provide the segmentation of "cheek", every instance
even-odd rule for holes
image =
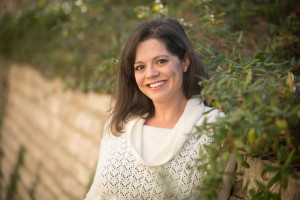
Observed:
[[[138,86],[139,88],[142,84],[142,78],[139,74],[135,74],[135,79]]]
[[[176,66],[176,68],[172,70],[169,71],[169,74],[177,79],[179,79],[179,80],[183,78],[183,74],[184,74],[182,67],[181,69],[180,66]]]

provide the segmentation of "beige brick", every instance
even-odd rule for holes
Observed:
[[[4,186],[5,189],[10,183],[10,179],[12,171],[12,166],[7,163],[9,162],[2,162],[1,167],[2,167],[1,170],[2,170],[3,176],[1,179],[1,185]],[[3,160],[5,161],[5,157]]]
[[[243,174],[243,187],[245,187],[247,183],[248,185],[248,189],[253,189],[257,190],[258,188],[255,181],[257,180],[264,184],[266,184],[272,175],[272,174],[269,173],[267,174],[263,177],[261,177],[262,165],[264,162],[266,165],[273,164],[267,161],[262,161],[259,159],[248,157],[247,160],[248,164],[249,162],[250,167],[249,169],[245,168],[242,168],[239,164],[237,170]],[[272,187],[272,191],[277,192],[279,192],[279,186],[280,185],[276,184]]]
[[[6,176],[6,175],[11,173],[17,160],[17,154],[9,154],[10,152],[9,153],[9,148],[3,148],[4,157],[3,155],[2,159],[3,157],[2,163],[3,167],[2,171],[4,176]],[[12,156],[13,155],[15,156]]]
[[[26,187],[22,181],[18,181],[17,184],[17,194],[19,195],[19,199],[22,200],[31,200],[31,197],[30,197],[28,188]]]
[[[74,198],[83,196],[86,191],[84,186],[78,183],[76,179],[75,180],[73,176],[63,176],[61,180],[62,187],[63,187],[65,192]]]
[[[87,134],[88,136],[92,138],[99,137],[103,129],[104,125],[103,121],[105,121],[105,119],[101,119],[101,117],[92,113],[85,109],[76,109],[72,116],[68,117],[69,121],[68,119],[69,124],[74,126],[77,129],[82,132]]]
[[[88,167],[90,168],[94,166],[97,158],[98,147],[100,142],[100,136],[98,141],[94,142],[84,137],[79,133],[76,131],[71,129],[67,126],[64,125],[61,130],[62,132],[60,135],[59,143],[61,144],[62,148],[66,149],[71,154],[79,161],[83,163]],[[86,155],[87,152],[89,156]]]
[[[53,81],[45,80],[38,72],[27,66],[18,67],[17,65],[11,68],[9,81],[10,87],[8,97],[6,122],[2,128],[2,133],[6,134],[0,144],[5,148],[4,152],[9,156],[4,156],[5,164],[2,164],[2,170],[12,168],[15,162],[16,156],[11,156],[13,154],[17,154],[21,144],[24,144],[26,149],[23,168],[20,169],[21,177],[20,185],[24,186],[20,189],[21,193],[32,186],[38,172],[41,173],[41,180],[37,186],[35,195],[36,199],[58,199],[62,200],[67,199],[82,199],[85,194],[88,182],[97,162],[100,139],[102,130],[107,116],[105,113],[109,108],[110,96],[102,96],[92,93],[86,95],[79,92],[75,92],[70,90],[63,91],[61,85],[61,81],[57,79]],[[6,175],[7,181],[10,175]]]
[[[88,185],[89,181],[89,179],[91,171],[86,168],[83,164],[76,162],[74,162],[73,165],[74,170],[73,175],[74,175],[73,178],[77,180],[82,186]]]
[[[60,114],[61,110],[65,109],[63,108],[61,103],[61,99],[60,99],[55,96],[50,96],[47,101],[43,101],[41,105],[44,108],[53,115],[58,116]]]
[[[32,187],[37,178],[37,175],[30,172],[28,170],[26,167],[27,166],[22,165],[19,170],[20,178],[22,181],[24,187],[29,191]]]
[[[248,183],[248,190],[252,189],[252,188],[256,189],[258,188],[255,182],[257,180],[266,185],[270,179],[275,175],[271,173],[267,173],[264,177],[261,177],[262,168],[262,164],[269,165],[277,165],[268,161],[263,161],[259,159],[255,158],[247,157],[247,162],[249,163],[250,167],[249,169],[243,168],[239,165],[238,164],[237,172],[242,174],[237,178],[241,181],[241,185],[239,188],[238,185],[240,182],[237,182],[234,186],[233,195],[235,197],[230,199],[235,199],[233,198],[241,199],[251,199],[249,193],[242,190],[242,188],[244,188]],[[300,193],[299,189],[300,185],[300,181],[298,180],[293,179],[289,179],[288,184],[288,188],[286,189],[281,189],[280,193],[279,191],[279,185],[277,184],[273,184],[275,185],[271,188],[272,192],[278,193],[281,195],[281,199],[287,199],[285,200],[295,199],[295,200],[300,198]]]
[[[39,161],[40,159],[40,162],[45,162],[45,159],[44,158],[46,158],[46,161],[47,159],[48,161],[47,156],[44,155],[40,148],[33,144],[33,145],[28,146],[28,152],[33,154]],[[52,166],[48,164],[48,165],[46,164],[48,163],[43,164],[46,166],[50,166]]]
[[[42,158],[44,157],[39,149],[36,149],[31,151],[37,155],[36,157],[39,157],[44,166],[47,168],[50,166],[54,167],[53,166],[53,164],[51,164],[55,162],[50,162],[49,161],[51,161],[51,157],[55,157],[62,160],[61,161],[62,165],[63,164],[67,161],[68,163],[69,164],[63,167],[66,168],[66,166],[72,166],[74,165],[73,162],[76,162],[76,160],[72,161],[67,155],[65,157],[63,151],[56,151],[56,149],[53,151],[50,151],[52,155],[54,151],[54,155],[45,157],[47,158],[47,160],[47,161],[45,160]],[[81,165],[77,165],[77,167],[76,167],[72,167],[71,171],[69,173],[73,172],[72,175],[72,177],[76,176],[78,172],[78,170],[76,170],[78,166],[80,166]],[[34,142],[37,143],[35,140],[39,140],[41,138],[39,138],[40,136],[34,138]],[[27,130],[30,128],[28,127],[23,129],[28,131],[25,132],[31,132]],[[52,169],[53,171],[52,173],[55,173],[56,171],[54,171],[56,169]],[[63,174],[65,174],[61,172],[59,170],[58,173]],[[31,148],[33,148],[36,146],[32,145]],[[42,146],[45,148],[47,148],[47,146]],[[81,168],[81,175],[83,171]],[[89,173],[85,172],[83,173],[89,175],[87,174]],[[48,145],[48,143],[44,144],[47,145]],[[61,162],[56,162],[56,163],[60,163]],[[86,178],[88,179],[88,175]],[[48,160],[48,162],[48,165],[47,163]],[[61,177],[63,176],[58,176]],[[24,125],[25,127],[25,124]]]
[[[23,159],[24,164],[27,168],[27,169],[31,171],[31,173],[35,172],[38,168],[39,163],[35,157],[33,157],[32,150],[31,150],[34,146],[35,148],[35,143],[32,143],[32,141],[28,135],[29,134],[19,134],[18,137],[14,136],[14,137],[19,139],[22,144],[30,144],[25,146],[26,151],[24,155],[24,161]],[[13,124],[15,123],[11,122],[12,125],[11,126],[15,125]],[[34,150],[38,152],[40,151],[36,150]]]
[[[103,115],[107,115],[111,106],[111,96],[109,95],[99,95],[95,93],[90,92],[90,93],[83,95],[85,94],[79,93],[78,95],[77,102],[85,108],[98,113],[99,114]]]
[[[60,199],[58,200],[62,199],[63,200],[62,196],[56,196],[49,191],[48,187],[44,187],[46,186],[42,183],[41,183],[37,185],[36,190],[34,195],[35,197],[35,199],[40,200],[53,200]]]
[[[300,182],[298,178],[298,180],[293,177],[288,179],[288,187],[285,189],[281,189],[281,199],[284,200],[299,200],[300,198],[300,192],[299,190],[300,186]],[[300,173],[298,171],[297,175],[300,177]]]
[[[54,180],[54,176],[56,176],[56,174],[52,174],[47,171],[46,170],[42,168],[40,172],[40,174],[41,182],[44,183],[44,184],[47,189],[48,190],[44,192],[51,193],[52,196],[62,196],[64,192],[62,191],[61,182],[56,181]]]
[[[11,130],[13,129],[8,129],[8,121],[5,121],[5,125],[6,127],[5,131],[2,132],[2,138],[1,145],[3,149],[3,154],[4,158],[8,158],[8,161],[12,161],[9,163],[15,163],[17,159],[18,153],[20,146],[20,141],[19,141],[15,138],[14,137],[14,131]]]

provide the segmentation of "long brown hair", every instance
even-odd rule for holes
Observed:
[[[207,76],[198,57],[194,51],[193,47],[184,30],[179,23],[179,22],[174,19],[169,18],[167,19],[152,19],[144,21],[134,29],[134,31],[130,34],[120,55],[117,73],[117,80],[114,97],[115,99],[115,106],[112,111],[109,128],[113,135],[119,136],[123,131],[124,126],[130,118],[140,116],[138,117],[150,118],[153,116],[155,109],[152,100],[142,93],[139,89],[136,82],[134,74],[134,65],[136,53],[136,49],[139,43],[149,39],[157,39],[165,44],[166,48],[171,54],[176,55],[182,62],[186,54],[191,62],[188,69],[183,76],[183,88],[186,98],[189,99],[196,94],[200,94],[201,88],[198,83],[199,81],[199,77],[207,77]]]

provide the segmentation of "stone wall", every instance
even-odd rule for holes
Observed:
[[[0,147],[4,153],[0,163],[2,176],[0,180],[0,199],[15,195],[15,199],[22,200],[75,200],[83,199],[94,173],[98,156],[99,144],[104,124],[108,116],[107,111],[110,107],[110,96],[91,93],[87,94],[63,89],[62,83],[59,79],[53,80],[47,80],[31,67],[14,65],[10,67],[8,78],[9,89],[5,117],[1,128]],[[243,189],[248,183],[248,189],[256,188],[255,179],[265,183],[271,176],[261,177],[262,161],[254,158],[246,158],[252,168],[246,169],[238,166],[236,171],[240,174],[235,182],[230,200],[251,199],[248,192]],[[300,200],[300,180],[290,179],[287,190],[280,189],[277,184],[273,188],[274,192],[280,193],[281,199],[292,200]]]
[[[234,183],[231,196],[229,200],[251,200],[251,196],[250,196],[248,191],[251,189],[258,189],[256,182],[257,180],[265,185],[269,182],[274,175],[269,173],[261,177],[261,173],[263,168],[263,164],[266,166],[271,165],[275,165],[269,161],[263,161],[257,158],[247,157],[246,161],[250,166],[250,168],[245,168],[238,165],[236,169],[237,175],[236,182]],[[271,192],[279,194],[281,200],[300,200],[300,179],[290,178],[288,180],[288,185],[286,189],[280,188],[278,183],[274,184],[271,188]],[[300,177],[300,173],[298,172],[298,176]]]
[[[0,199],[5,199],[9,191],[14,192],[17,198],[27,200],[31,199],[46,200],[83,199],[96,166],[100,141],[103,127],[107,117],[107,111],[110,106],[110,96],[93,94],[85,94],[68,90],[64,91],[60,80],[49,81],[44,79],[38,72],[27,66],[11,66],[8,79],[9,87],[5,118],[2,125],[1,136],[1,146],[3,153],[1,168],[3,176],[1,179],[1,194]],[[19,179],[16,183],[16,190],[14,191],[12,182],[17,178],[12,178],[12,174],[19,174]],[[18,162],[18,155],[23,151],[23,162]]]

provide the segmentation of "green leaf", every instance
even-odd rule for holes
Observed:
[[[269,181],[267,186],[269,187],[267,188],[271,188],[273,184],[274,185],[278,180],[279,182],[279,180],[281,177],[281,173],[279,172],[274,176],[273,177],[270,181]]]
[[[252,73],[250,69],[247,73],[247,76],[245,81],[243,85],[244,85],[244,88],[246,88],[251,81],[252,79]]]
[[[278,194],[274,193],[272,193],[271,196],[273,200],[280,200],[280,196]]]
[[[234,141],[235,147],[239,149],[244,147],[245,145],[243,141],[241,140],[243,139],[235,139]]]
[[[258,187],[261,191],[263,191],[265,187],[263,183],[262,183],[257,180],[255,180],[255,182]]]
[[[281,169],[279,167],[273,166],[269,166],[267,167],[263,170],[263,174],[267,172],[277,172]]]
[[[222,154],[222,159],[223,161],[227,161],[230,155],[231,154],[227,151]]]
[[[294,150],[292,150],[289,154],[287,158],[284,163],[283,168],[284,169],[286,169],[294,160]]]
[[[264,193],[261,191],[259,192],[258,192],[254,195],[252,199],[255,200],[261,200]]]
[[[288,127],[287,121],[283,119],[284,120],[276,119],[275,123],[277,127],[284,129]]]
[[[260,59],[255,59],[253,60],[244,67],[243,72],[245,72],[252,67],[252,65],[258,62],[259,60]]]
[[[241,43],[243,36],[243,31],[241,31],[239,35],[239,37],[237,41],[239,43]]]
[[[244,161],[240,164],[245,168],[250,168],[249,162],[248,164],[246,161]]]
[[[253,188],[249,190],[249,193],[252,197],[255,193],[255,190]]]
[[[248,133],[248,141],[249,143],[253,143],[254,142],[256,138],[256,134],[255,131],[256,131],[255,127],[254,127],[250,129]]]
[[[217,108],[213,108],[205,112],[203,112],[203,115],[205,115],[216,109]]]
[[[220,102],[216,101],[215,100],[212,104],[214,107],[220,109],[222,106]]]
[[[292,66],[296,66],[296,60],[294,56],[291,60],[290,65]]]
[[[286,82],[288,86],[292,88],[293,87],[294,77],[292,73],[290,72],[288,72],[287,81]]]
[[[244,161],[244,155],[240,153],[236,152],[235,153],[234,157],[235,155],[235,159],[237,162],[238,163],[242,165],[245,163],[243,163]]]
[[[288,145],[292,144],[292,143],[291,139],[290,134],[285,134],[285,138]],[[285,133],[285,132],[286,131],[282,132]]]
[[[243,161],[243,155],[239,154],[241,153],[236,152],[235,155],[235,159],[237,162],[237,163],[241,164]]]
[[[287,188],[288,184],[287,178],[281,178],[280,181],[280,186],[284,188]]]

